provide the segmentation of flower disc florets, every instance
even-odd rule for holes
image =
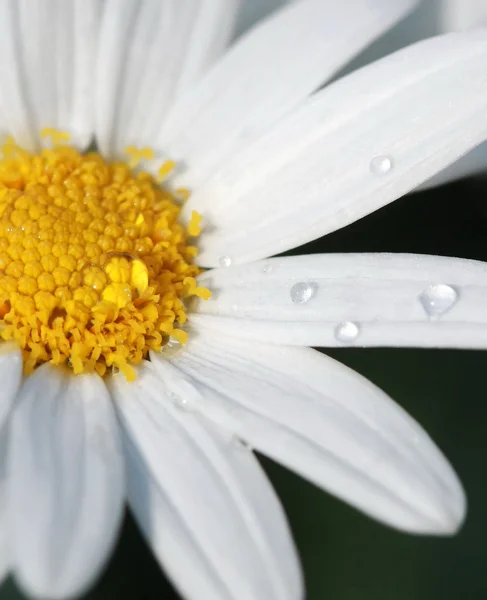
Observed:
[[[122,370],[130,380],[135,377],[132,366],[144,359],[150,349],[159,351],[171,336],[184,344],[187,334],[179,327],[187,321],[184,299],[190,296],[210,297],[208,290],[197,287],[195,276],[200,272],[192,262],[197,252],[187,239],[199,234],[199,216],[196,212],[186,229],[179,221],[181,202],[177,192],[172,193],[147,172],[133,173],[126,163],[107,161],[97,152],[83,154],[68,146],[56,146],[36,154],[24,151],[11,140],[4,144],[0,167],[0,334],[3,339],[15,341],[22,349],[26,373],[30,373],[41,363],[68,364],[75,374],[95,371],[103,376],[112,367]],[[161,174],[169,170],[163,165]]]

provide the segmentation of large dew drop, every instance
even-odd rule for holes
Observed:
[[[315,295],[318,288],[317,284],[313,282],[300,282],[293,285],[290,291],[291,300],[295,304],[304,304],[308,302]]]
[[[393,163],[392,159],[388,156],[383,155],[379,155],[372,158],[369,165],[370,170],[373,174],[378,175],[384,175],[390,172],[393,167]]]
[[[458,300],[458,292],[451,286],[444,284],[432,284],[425,289],[419,297],[419,299],[428,317],[433,318],[438,318],[446,313],[455,305]]]
[[[335,336],[336,340],[344,344],[353,342],[357,339],[360,333],[360,329],[358,325],[351,321],[347,321],[339,324],[335,329]]]
[[[220,257],[219,258],[219,266],[222,267],[229,267],[232,265],[232,261],[231,257],[227,256],[222,256]]]

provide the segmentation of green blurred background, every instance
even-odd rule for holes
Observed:
[[[290,521],[301,556],[308,590],[308,600],[449,600],[485,600],[487,596],[484,541],[487,531],[485,464],[487,456],[487,404],[484,398],[487,352],[401,349],[336,349],[327,353],[363,374],[391,395],[423,425],[450,459],[463,480],[469,499],[469,515],[465,526],[459,535],[451,539],[413,537],[390,530],[372,521],[298,477],[268,460],[262,462],[281,498]],[[487,181],[464,181],[431,191],[408,196],[353,225],[297,250],[293,253],[388,251],[439,254],[487,260]],[[128,599],[143,600],[179,598],[151,556],[131,518],[127,516],[122,535],[115,553],[103,577],[86,598],[92,600]],[[9,579],[0,590],[0,600],[24,598]]]

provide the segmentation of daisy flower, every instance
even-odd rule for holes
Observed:
[[[185,599],[298,600],[304,593],[298,558],[282,509],[251,448],[266,454],[383,523],[416,534],[451,534],[460,526],[465,514],[464,492],[452,468],[422,428],[378,388],[348,368],[306,346],[411,346],[485,347],[487,266],[472,261],[408,255],[341,255],[268,258],[355,221],[415,188],[487,137],[486,32],[442,36],[405,49],[316,91],[362,48],[398,20],[415,4],[408,0],[298,0],[259,24],[224,53],[238,9],[237,0],[7,0],[0,2],[0,130],[6,135],[0,166],[0,313],[2,398],[0,440],[0,566],[3,573],[12,571],[22,588],[33,597],[70,598],[83,593],[101,571],[115,543],[126,500],[156,557]]]

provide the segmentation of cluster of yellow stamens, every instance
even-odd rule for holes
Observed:
[[[184,344],[187,335],[181,327],[186,321],[185,299],[193,295],[207,299],[211,292],[197,286],[195,278],[200,271],[192,263],[197,251],[187,240],[200,232],[200,216],[195,212],[186,228],[178,221],[181,205],[178,195],[159,185],[159,181],[146,172],[133,173],[126,163],[105,161],[100,154],[93,152],[83,155],[73,148],[58,144],[66,141],[66,134],[48,129],[44,133],[53,139],[54,147],[35,154],[20,149],[11,138],[4,144],[0,161],[0,335],[5,340],[14,340],[22,348],[26,373],[30,373],[41,363],[68,364],[76,374],[95,371],[101,375],[114,368],[122,370],[130,381],[136,376],[132,366],[145,358],[150,348],[159,352],[171,337]],[[160,180],[173,169],[173,164],[168,161],[160,169]],[[132,149],[132,159],[146,158],[143,151]],[[181,196],[186,197],[188,192],[181,189]]]

